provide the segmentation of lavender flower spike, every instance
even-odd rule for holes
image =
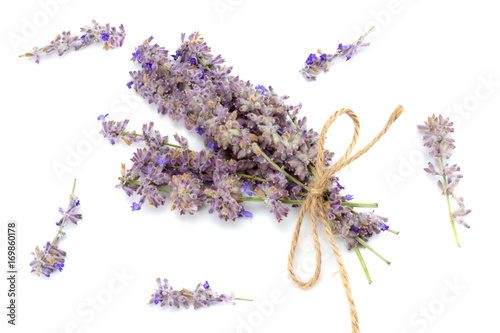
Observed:
[[[60,57],[72,48],[76,51],[91,44],[96,43],[104,42],[103,49],[107,50],[122,46],[126,35],[123,25],[119,25],[118,29],[115,27],[110,27],[110,24],[100,25],[94,20],[92,20],[92,26],[86,26],[80,29],[83,35],[79,36],[74,36],[68,31],[57,35],[47,46],[39,48],[37,47],[33,48],[33,51],[20,55],[19,57],[34,57],[36,63],[39,63],[40,59],[40,53],[50,53],[56,50]]]
[[[424,146],[428,147],[430,155],[434,158],[434,163],[429,162],[428,167],[424,169],[427,173],[440,177],[437,183],[442,192],[446,197],[450,219],[457,244],[461,248],[455,227],[455,223],[461,224],[468,228],[471,227],[462,219],[472,211],[464,207],[463,198],[455,195],[453,191],[463,176],[459,174],[460,168],[457,164],[450,165],[444,161],[450,159],[454,148],[454,140],[449,137],[449,133],[454,132],[453,123],[449,121],[449,118],[444,119],[441,115],[437,116],[433,115],[423,124],[417,126],[424,134],[423,138]],[[455,200],[459,208],[452,212],[450,202],[450,196]]]
[[[170,285],[167,279],[162,280],[159,278],[156,280],[158,287],[151,296],[149,303],[150,304],[160,305],[162,307],[167,306],[179,308],[182,306],[188,309],[191,303],[192,303],[195,310],[204,306],[209,307],[210,305],[222,302],[234,302],[236,300],[252,301],[248,299],[235,298],[233,294],[219,294],[214,292],[207,280],[204,284],[199,283],[193,292],[184,288],[181,290],[174,290]]]
[[[360,36],[356,42],[352,44],[345,44],[347,45],[340,44],[338,45],[337,52],[333,54],[327,54],[318,49],[317,52],[319,56],[313,53],[308,56],[305,62],[305,66],[299,71],[304,77],[307,81],[315,81],[321,70],[328,72],[329,68],[329,64],[335,59],[341,57],[345,57],[346,61],[350,60],[354,53],[360,48],[369,46],[371,43],[364,43],[363,40],[374,28],[374,27],[367,31],[364,35]]]
[[[80,206],[80,202],[74,194],[76,183],[76,178],[73,184],[73,189],[70,197],[70,201],[67,209],[59,208],[59,211],[63,217],[55,224],[59,226],[59,229],[55,237],[52,242],[46,242],[43,252],[37,245],[33,254],[35,259],[29,264],[32,268],[31,272],[35,273],[39,276],[42,274],[49,278],[51,273],[57,270],[62,272],[65,260],[66,252],[58,248],[58,244],[60,240],[65,234],[62,230],[69,220],[70,221],[75,224],[82,219],[82,215],[76,212]]]

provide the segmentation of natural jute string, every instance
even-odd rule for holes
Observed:
[[[319,214],[323,226],[339,267],[340,274],[350,308],[352,332],[356,333],[360,332],[357,312],[352,295],[347,272],[335,241],[333,227],[329,224],[323,204],[323,197],[332,176],[368,151],[387,131],[394,121],[400,116],[403,111],[403,107],[399,105],[391,115],[385,126],[375,138],[361,150],[354,155],[349,157],[353,150],[359,136],[359,120],[352,110],[343,108],[337,111],[326,121],[319,138],[315,180],[309,186],[309,192],[307,197],[301,208],[292,241],[288,261],[288,271],[291,278],[296,285],[303,289],[309,288],[315,284],[319,277],[321,268],[321,253],[318,235],[316,219],[316,214]],[[329,128],[341,114],[346,114],[350,117],[354,124],[354,133],[352,141],[344,155],[328,170],[324,170],[324,146],[326,134]],[[296,277],[294,271],[293,261],[303,219],[307,211],[310,215],[316,259],[316,266],[314,274],[309,281],[305,282],[299,281]]]

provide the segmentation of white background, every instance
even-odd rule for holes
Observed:
[[[323,272],[316,286],[304,292],[293,286],[286,274],[287,255],[298,210],[278,224],[261,204],[247,204],[254,217],[233,222],[220,221],[205,208],[195,216],[182,216],[166,207],[131,212],[132,199],[116,188],[121,163],[129,164],[134,148],[89,140],[85,134],[99,129],[98,115],[109,112],[111,120],[131,119],[131,129],[153,120],[163,134],[181,133],[189,138],[191,147],[202,148],[199,137],[156,113],[154,107],[133,98],[135,94],[124,85],[135,66],[129,60],[135,47],[152,34],[157,42],[173,52],[180,43],[180,34],[200,31],[216,55],[220,53],[240,78],[275,88],[278,93],[289,95],[291,104],[303,103],[302,115],[307,115],[309,126],[319,131],[327,117],[342,106],[354,110],[361,120],[360,148],[376,135],[398,103],[407,110],[377,145],[369,152],[340,173],[341,182],[356,201],[379,202],[378,214],[389,217],[390,227],[401,231],[400,235],[377,235],[369,243],[393,262],[389,267],[367,250],[361,250],[374,282],[369,286],[354,252],[347,252],[339,239],[358,310],[362,332],[498,332],[499,292],[497,275],[499,218],[494,203],[498,195],[498,138],[500,77],[497,12],[491,1],[308,1],[304,2],[232,0],[209,1],[29,1],[9,2],[0,15],[2,52],[1,147],[1,267],[6,267],[6,222],[17,221],[18,314],[16,327],[6,324],[7,285],[4,277],[0,283],[1,325],[11,332],[99,332],[118,331],[195,332],[350,332],[347,304],[334,259],[322,235]],[[457,227],[462,249],[457,248],[447,215],[446,201],[437,188],[435,179],[421,171],[430,158],[423,154],[416,125],[434,113],[447,113],[456,122],[456,151],[451,162],[460,164],[464,177],[455,192],[465,197],[466,206],[474,210],[467,219],[472,228]],[[95,18],[99,23],[124,24],[128,35],[123,48],[105,52],[98,45],[60,58],[54,54],[42,58],[40,64],[16,56],[46,43],[63,30],[75,32]],[[68,252],[64,271],[46,279],[30,274],[31,251],[56,235],[57,207],[66,207],[73,179],[78,178],[76,192],[82,203],[83,222],[69,228],[60,246]],[[215,290],[256,300],[198,310],[162,309],[146,305],[159,277],[168,278],[175,288],[191,288],[207,279]],[[370,36],[371,46],[355,55],[349,62],[334,62],[329,73],[321,74],[316,82],[308,83],[297,72],[311,51],[334,52],[338,43],[352,42],[372,25],[377,28]],[[339,119],[329,132],[327,147],[341,155],[351,138],[352,125],[349,118]],[[295,268],[305,276],[313,272],[312,229],[304,226]],[[68,169],[58,175],[54,168],[64,164]],[[124,282],[115,279],[115,274],[127,276]],[[29,32],[27,25],[38,24]]]

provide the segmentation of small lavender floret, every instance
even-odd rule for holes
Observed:
[[[40,250],[38,246],[35,248],[35,252],[31,254],[33,254],[35,258],[30,264],[32,268],[31,272],[37,274],[38,277],[42,274],[46,276],[46,277],[50,277],[51,273],[58,269],[63,270],[58,268],[63,266],[56,266],[63,264],[65,261],[66,252],[58,248],[57,243],[52,244],[48,241],[44,247],[43,251]]]
[[[60,207],[58,211],[62,216],[60,220],[56,223],[56,225],[61,226],[64,220],[65,221],[70,221],[76,225],[78,221],[82,219],[82,214],[80,214],[76,212],[79,207],[80,203],[76,198],[71,201],[71,202],[68,208],[69,209],[64,210],[64,209]]]
[[[179,308],[182,306],[187,309],[192,304],[195,310],[204,306],[208,307],[214,304],[225,302],[234,302],[234,295],[230,294],[220,294],[220,295],[212,290],[208,282],[198,284],[194,291],[189,290],[184,288],[180,290],[174,290],[166,278],[162,281],[159,277],[156,281],[158,286],[155,290],[150,299],[149,304],[159,305],[162,307],[167,306]]]
[[[171,199],[174,203],[171,210],[178,208],[181,215],[188,213],[192,215],[197,211],[199,207],[203,205],[206,196],[203,189],[200,188],[203,185],[201,180],[186,173],[181,176],[174,175],[169,185],[172,190]]]
[[[104,41],[103,49],[107,50],[122,46],[126,35],[123,25],[119,25],[118,29],[107,24],[103,26],[99,25],[95,20],[92,20],[92,26],[86,26],[80,29],[84,34],[80,37],[71,35],[69,31],[64,31],[60,34],[46,46],[41,48],[35,47],[32,52],[29,52],[19,56],[22,57],[34,57],[36,63],[39,63],[40,57],[40,53],[45,53],[47,54],[56,51],[60,57],[73,48],[76,51],[91,44]]]

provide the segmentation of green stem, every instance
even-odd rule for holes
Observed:
[[[292,117],[292,116],[289,111],[290,110],[287,110],[287,114],[288,114],[290,118],[297,128],[299,128],[299,127],[294,117]]]
[[[378,208],[378,203],[364,203],[354,202],[350,202],[344,201],[346,202],[342,202],[342,206],[354,207],[369,208]]]
[[[257,197],[240,197],[237,201],[256,202],[264,202],[264,199]],[[294,204],[299,205],[303,204],[306,200],[277,200],[286,204]],[[377,203],[355,203],[357,207],[377,207]],[[121,181],[130,183],[140,185],[140,182],[136,180],[130,180],[123,177],[117,178]],[[168,193],[172,193],[172,190],[167,188],[156,185],[153,185],[160,191]],[[342,206],[347,206],[352,207],[353,203],[347,202],[342,202]]]
[[[399,235],[399,231],[394,230],[390,228],[387,229],[387,230],[392,233],[398,235]]]
[[[450,200],[449,199],[449,195],[447,189],[448,188],[446,175],[443,172],[443,178],[444,192],[446,196],[447,203],[449,216],[452,227],[457,244],[461,249],[461,246],[459,242],[457,233],[451,210]],[[442,155],[440,159],[442,169],[444,169],[444,163]]]
[[[203,68],[209,72],[211,71],[210,68],[208,68],[206,64],[200,59],[202,58],[197,57],[198,62],[203,66]]]
[[[354,249],[356,253],[364,271],[370,285],[372,282],[369,272],[359,249],[357,246],[354,246]]]
[[[51,244],[52,247],[57,240],[65,224],[66,220],[66,215],[65,215],[57,233]],[[74,179],[74,181],[71,194],[70,197],[68,208],[68,210],[70,206],[73,199],[74,192],[76,185],[76,179]]]
[[[122,133],[116,132],[111,132],[112,134],[125,135],[132,135],[138,137],[142,137],[143,135],[135,133],[123,132]],[[167,146],[181,149],[182,148],[181,146],[168,143],[164,143],[162,144]],[[189,152],[191,152],[193,151],[189,149],[185,149]],[[145,139],[147,140],[150,138],[148,137]]]
[[[238,298],[235,297],[234,300],[249,301],[254,301],[252,299]]]
[[[376,27],[372,26],[362,37],[364,38],[365,37]]]
[[[309,189],[308,187],[298,180],[289,174],[268,157],[256,143],[253,144],[254,150],[258,150],[259,153],[277,170],[281,172],[288,178],[303,188],[308,191]]]
[[[392,263],[386,259],[369,245],[362,239],[359,237],[354,238],[361,244],[365,247],[367,248],[380,258],[389,265]]]
[[[250,179],[256,180],[262,182],[268,182],[268,181],[262,178],[254,176],[252,176],[240,173],[235,173],[241,177],[245,178]]]

